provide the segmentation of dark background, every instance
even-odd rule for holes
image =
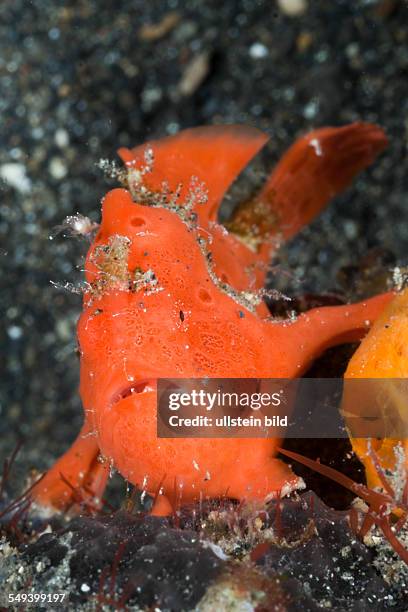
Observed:
[[[387,153],[305,231],[283,250],[279,260],[284,273],[276,282],[290,294],[306,291],[326,292],[340,286],[337,271],[344,266],[355,264],[375,246],[385,253],[386,262],[404,261],[408,242],[407,211],[408,73],[408,3],[396,0],[309,0],[303,15],[289,18],[273,0],[154,1],[126,0],[110,1],[4,0],[0,6],[0,176],[10,182],[0,181],[0,309],[1,323],[0,457],[7,456],[20,434],[26,438],[19,470],[23,475],[29,466],[44,469],[67,447],[79,430],[82,418],[77,388],[79,367],[75,351],[75,325],[81,306],[80,296],[54,288],[49,281],[78,283],[87,241],[58,237],[48,240],[56,224],[77,211],[98,221],[101,198],[110,185],[95,165],[100,158],[114,159],[117,146],[137,144],[150,137],[169,134],[188,126],[216,123],[249,123],[269,132],[283,152],[297,135],[316,126],[366,120],[382,124],[391,139]],[[183,95],[183,77],[198,56],[202,65],[208,64],[201,82]],[[146,24],[156,24],[175,11],[173,29],[155,40]]]

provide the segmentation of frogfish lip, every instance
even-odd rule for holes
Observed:
[[[136,380],[130,381],[116,389],[112,395],[108,404],[110,408],[112,408],[121,401],[131,396],[156,391],[157,385],[156,380],[148,379],[134,379]]]

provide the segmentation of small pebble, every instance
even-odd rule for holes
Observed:
[[[307,31],[302,31],[299,35],[296,41],[296,44],[298,51],[302,53],[306,51],[310,46],[313,42],[313,37],[311,33]]]
[[[359,230],[358,226],[354,221],[350,219],[351,220],[346,220],[344,223],[344,229],[346,236],[349,240],[354,239],[358,236],[358,230]]]
[[[278,5],[281,11],[286,15],[292,17],[297,17],[303,15],[307,11],[308,7],[307,0],[278,0]]]
[[[70,323],[67,319],[61,319],[57,321],[56,326],[56,331],[57,335],[61,340],[66,341],[70,340],[71,339],[73,334]]]
[[[57,146],[61,148],[65,148],[69,143],[69,135],[68,133],[65,129],[61,128],[55,132],[54,139]]]
[[[157,87],[150,88],[146,88],[142,93],[142,107],[145,112],[150,111],[162,98],[163,93],[161,89]]]
[[[0,178],[13,187],[22,194],[26,194],[30,192],[31,188],[31,182],[26,173],[26,168],[24,164],[18,163],[4,163],[0,168]]]
[[[58,180],[64,178],[67,174],[67,169],[65,164],[63,160],[59,157],[55,157],[50,160],[49,166],[49,172],[53,178]]]
[[[315,118],[318,112],[319,108],[319,104],[317,99],[313,99],[305,106],[303,110],[303,114],[306,119],[311,119]]]
[[[268,54],[268,50],[267,48],[264,44],[257,42],[251,45],[249,49],[249,54],[251,58],[256,59],[260,59],[265,58]]]

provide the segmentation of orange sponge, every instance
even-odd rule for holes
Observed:
[[[346,413],[368,414],[380,418],[384,425],[395,431],[395,435],[381,439],[363,438],[352,438],[353,448],[365,466],[368,484],[371,488],[384,486],[382,472],[392,477],[399,477],[398,470],[402,470],[405,478],[408,467],[408,439],[403,435],[408,429],[407,393],[408,363],[408,290],[406,289],[394,298],[381,315],[352,358],[345,373],[346,381],[343,402]],[[356,393],[353,387],[352,379],[371,379],[369,393],[359,394],[356,401]],[[351,381],[348,388],[347,380]]]

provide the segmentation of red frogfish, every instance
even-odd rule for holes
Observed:
[[[130,482],[155,496],[154,513],[167,514],[179,503],[226,495],[241,500],[263,500],[272,496],[282,496],[302,486],[302,481],[276,456],[279,439],[179,439],[157,438],[157,378],[298,378],[327,347],[362,338],[391,297],[384,294],[356,304],[315,308],[290,320],[271,320],[263,298],[266,272],[274,250],[316,216],[332,197],[346,188],[356,174],[372,163],[388,142],[381,128],[358,122],[338,128],[320,128],[301,138],[287,151],[256,193],[239,204],[225,225],[218,222],[219,205],[233,181],[268,143],[269,137],[256,129],[238,126],[219,126],[196,128],[119,153],[123,161],[122,187],[110,191],[103,200],[101,225],[86,258],[86,289],[77,330],[81,358],[80,391],[85,414],[83,429],[69,450],[58,460],[32,492],[37,504],[61,510],[73,505],[73,491],[101,498],[111,466]]]

